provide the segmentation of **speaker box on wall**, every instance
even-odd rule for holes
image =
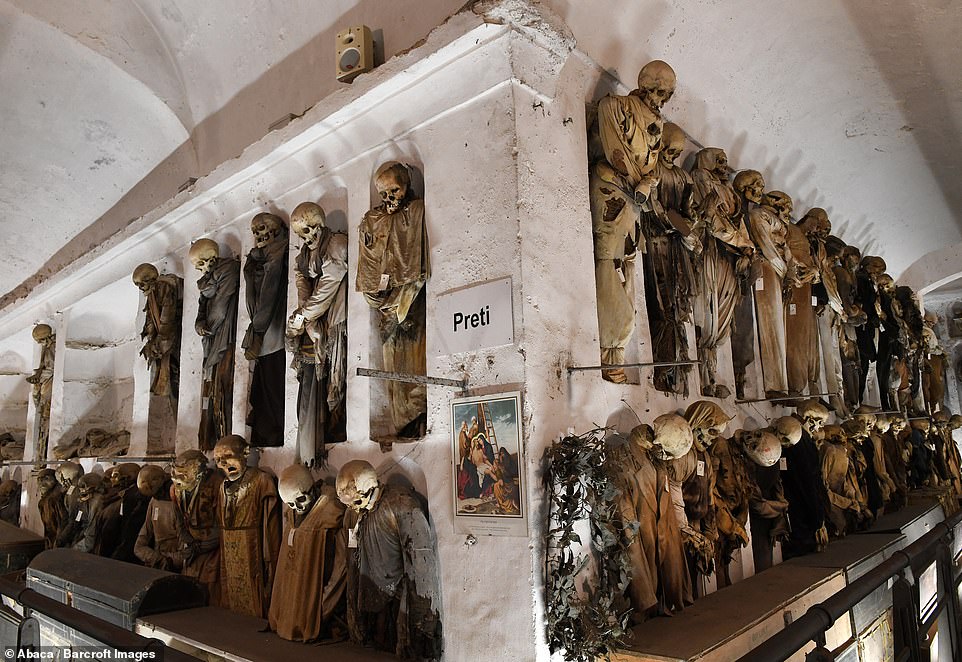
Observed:
[[[357,75],[371,70],[374,65],[374,48],[371,30],[366,26],[355,26],[340,32],[336,37],[336,79],[342,82],[351,82]]]

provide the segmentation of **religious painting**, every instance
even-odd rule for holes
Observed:
[[[455,530],[460,533],[484,535],[527,536],[523,454],[521,440],[520,407],[520,392],[507,393],[456,399],[451,403],[451,416],[455,517]]]

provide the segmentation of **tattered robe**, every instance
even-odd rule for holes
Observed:
[[[237,259],[218,258],[214,266],[196,282],[199,292],[198,311],[194,327],[202,336],[204,361],[203,365],[202,408],[198,440],[200,451],[211,451],[217,441],[231,432],[232,411],[234,344],[235,343],[240,265]]]
[[[716,548],[716,575],[719,587],[730,585],[728,566],[735,550],[745,546],[750,542],[746,528],[749,512],[750,478],[748,472],[749,462],[741,448],[741,442],[737,439],[743,433],[739,430],[732,439],[718,438],[710,448],[715,476],[714,500],[716,511],[716,523],[718,534],[718,544]]]
[[[299,307],[304,317],[304,332],[293,339],[294,363],[299,382],[297,447],[300,460],[308,463],[322,461],[325,444],[344,441],[346,437],[346,403],[347,299],[348,244],[346,235],[324,228],[316,250],[303,244],[295,261],[294,275]]]
[[[618,508],[624,522],[638,522],[639,528],[628,548],[632,568],[628,594],[634,612],[631,619],[635,622],[640,622],[660,611],[668,613],[681,610],[692,602],[691,587],[680,529],[671,499],[666,464],[652,460],[648,452],[632,442],[626,442],[609,450],[610,469],[621,492],[618,498]]]
[[[35,458],[39,461],[47,460],[48,450],[51,405],[54,370],[55,336],[52,336],[45,344],[41,344],[41,351],[39,365],[34,374],[36,381],[33,385],[33,397],[36,408],[36,425],[37,441]]]
[[[787,392],[785,337],[785,309],[782,296],[783,281],[787,272],[786,225],[773,209],[763,204],[751,210],[749,217],[750,234],[762,258],[759,262],[761,276],[755,283],[756,319],[762,366],[764,389],[767,394]]]
[[[243,271],[246,285],[246,303],[250,321],[241,348],[256,354],[250,387],[247,423],[251,428],[250,443],[254,446],[282,446],[284,427],[284,373],[286,360],[284,349],[287,305],[288,265],[288,233],[283,231],[263,248],[255,247],[249,252]]]
[[[424,202],[420,199],[410,199],[394,214],[387,213],[383,205],[367,212],[362,219],[359,228],[358,263],[355,288],[380,315],[379,333],[382,346],[382,364],[385,371],[422,375],[426,373],[425,318],[425,303],[424,286],[430,275],[429,247],[424,218]],[[417,436],[417,431],[410,428],[426,418],[426,387],[421,384],[413,384],[390,380],[387,385],[392,423],[398,436]]]
[[[834,444],[826,440],[819,449],[822,475],[826,489],[827,501],[826,515],[830,533],[840,537],[853,530],[855,525],[861,519],[861,506],[862,498],[854,471],[850,464],[849,452],[844,444]]]
[[[223,605],[220,577],[221,569],[220,520],[220,496],[224,479],[223,474],[218,470],[206,472],[197,487],[189,492],[181,492],[173,491],[172,498],[177,513],[182,539],[190,545],[195,547],[194,552],[185,559],[182,574],[195,578],[207,587],[209,595],[209,604],[213,606]]]
[[[147,360],[151,374],[150,394],[161,396],[167,396],[176,401],[179,389],[179,370],[181,319],[181,279],[174,275],[164,274],[157,278],[151,290],[147,294],[144,308],[145,320],[141,335],[144,345],[140,353]]]
[[[392,652],[403,660],[434,660],[440,658],[442,651],[442,626],[440,614],[440,590],[435,537],[417,495],[407,488],[382,484],[380,496],[371,509],[360,514],[348,510],[343,521],[345,531],[354,531],[356,547],[349,548],[347,599],[348,629],[353,642]]]
[[[791,447],[783,449],[783,457],[785,461],[785,470],[780,474],[785,496],[789,505],[787,513],[791,524],[789,538],[783,545],[783,558],[797,556],[818,551],[817,533],[825,525],[825,507],[827,495],[822,473],[818,448],[808,431],[804,431],[801,440]]]
[[[58,532],[64,524],[68,515],[63,498],[64,491],[60,485],[56,486],[38,500],[38,509],[44,529],[44,549],[51,549],[55,547]]]
[[[284,639],[296,641],[312,641],[325,634],[334,614],[342,611],[347,579],[348,535],[342,524],[345,509],[332,487],[326,486],[320,490],[318,499],[301,522],[295,525],[294,510],[284,509],[284,534],[272,591],[271,604],[268,617],[271,629]]]
[[[752,552],[756,573],[773,566],[773,548],[775,542],[787,538],[789,531],[789,522],[786,515],[789,505],[784,493],[778,464],[766,468],[752,462],[750,474],[751,481],[749,497],[750,517],[752,536]]]
[[[175,572],[180,572],[183,566],[185,554],[179,534],[176,509],[169,499],[152,498],[148,504],[147,515],[136,541],[134,552],[138,559],[148,567]]]
[[[814,303],[812,299],[812,284],[821,279],[807,235],[796,224],[786,223],[786,254],[789,259],[788,266],[791,271],[789,294],[785,302],[784,322],[785,326],[787,379],[788,394],[800,395],[806,392],[812,395],[819,392],[818,386],[820,369],[819,358],[819,335]]]
[[[147,507],[151,498],[142,494],[135,484],[123,490],[118,505],[118,536],[117,543],[111,554],[112,559],[138,564],[140,563],[134,551],[136,541],[147,514]]]
[[[223,481],[219,497],[221,521],[221,574],[223,606],[236,612],[262,618],[267,616],[271,590],[280,546],[281,526],[278,497],[273,477],[256,468],[249,466],[237,481]]]

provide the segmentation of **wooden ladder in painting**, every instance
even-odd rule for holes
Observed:
[[[483,429],[488,442],[495,451],[499,448],[493,423],[490,414],[489,405],[486,401],[478,404],[479,413],[479,417],[483,423]]]

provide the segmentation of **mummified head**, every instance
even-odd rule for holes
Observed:
[[[410,186],[410,174],[406,165],[395,161],[386,163],[379,167],[375,175],[375,186],[386,211],[391,214],[396,213],[400,209],[407,197]]]
[[[336,492],[341,502],[356,512],[370,510],[375,504],[380,495],[381,487],[376,471],[370,463],[362,460],[352,460],[344,465],[339,472],[336,479]]]
[[[209,464],[207,458],[200,450],[187,450],[177,456],[172,469],[171,476],[175,491],[179,494],[193,491],[202,480]]]
[[[160,466],[147,464],[139,472],[137,478],[137,487],[141,494],[148,497],[160,497],[160,492],[168,477],[168,475]]]
[[[660,157],[664,165],[669,167],[673,167],[675,162],[684,150],[687,138],[683,130],[676,124],[670,122],[666,122],[663,127],[661,140]]]
[[[159,277],[159,273],[156,267],[149,263],[143,263],[136,267],[132,275],[132,281],[142,292],[146,294],[153,290]]]
[[[664,414],[654,419],[652,427],[654,434],[653,444],[656,456],[663,460],[677,459],[685,455],[690,450],[693,443],[693,436],[691,428],[686,419],[676,414]]]
[[[783,448],[791,447],[800,441],[803,433],[801,422],[793,416],[783,416],[772,422],[771,431],[777,437]]]
[[[676,85],[676,76],[674,71],[666,62],[659,60],[654,60],[643,66],[638,75],[638,86],[640,97],[648,108],[657,114],[674,93]]]
[[[309,511],[316,498],[314,491],[314,479],[310,471],[301,464],[296,464],[286,468],[280,475],[278,489],[281,500],[293,511],[299,515],[303,515]]]
[[[781,456],[782,446],[777,436],[766,428],[743,433],[741,440],[746,454],[755,463],[763,467],[769,467],[777,463]]]
[[[761,203],[765,186],[765,182],[761,173],[755,170],[748,169],[740,171],[735,177],[733,181],[733,186],[736,191],[750,201],[757,204]]]
[[[249,446],[246,440],[238,435],[227,435],[219,440],[215,446],[213,453],[215,463],[224,473],[228,481],[235,481],[243,475],[247,466],[247,455],[249,451]]]
[[[45,344],[54,336],[52,327],[47,324],[40,323],[35,326],[32,331],[32,336],[35,342],[41,344]]]
[[[79,480],[84,474],[83,468],[80,464],[72,462],[65,462],[56,469],[56,476],[59,482],[66,488],[77,484]]]
[[[816,207],[809,210],[803,218],[797,224],[802,231],[810,238],[815,237],[824,240],[830,235],[832,227],[827,214],[823,208]]]
[[[196,270],[205,276],[214,266],[219,256],[219,245],[211,239],[203,238],[194,242],[188,252],[188,258]]]
[[[810,436],[815,437],[824,427],[829,417],[829,411],[826,406],[816,399],[810,399],[800,404],[796,409],[797,415],[802,419],[802,427]]]
[[[92,474],[86,474],[79,478],[77,485],[79,492],[79,496],[80,500],[85,502],[90,500],[95,494],[104,492],[104,480],[101,474]]]
[[[258,248],[264,248],[275,239],[283,235],[286,236],[285,227],[283,222],[278,216],[265,212],[256,214],[251,221],[251,230],[255,240],[255,246]]]
[[[294,209],[291,215],[291,227],[297,236],[301,238],[309,248],[314,249],[318,247],[323,231],[326,226],[326,216],[324,210],[315,203],[308,201],[300,204]]]
[[[704,399],[693,403],[686,409],[685,416],[691,428],[694,443],[703,451],[712,445],[717,438],[723,434],[731,418],[718,404]]]
[[[770,207],[775,210],[778,215],[783,221],[788,222],[793,210],[793,202],[790,196],[783,192],[777,190],[773,190],[765,193],[762,198],[762,204]]]

